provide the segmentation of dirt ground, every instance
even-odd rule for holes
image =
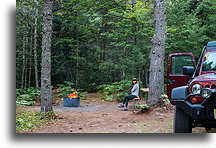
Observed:
[[[63,107],[62,102],[58,105],[53,107],[55,112],[59,114],[63,118],[61,119],[53,120],[43,125],[32,131],[27,131],[30,133],[173,133],[173,115],[174,110],[165,111],[161,108],[156,108],[150,112],[142,114],[138,114],[138,113],[131,110],[127,111],[121,111],[121,109],[117,107],[119,103],[115,102],[101,101],[97,98],[95,98],[94,94],[88,94],[89,99],[94,100],[87,103],[83,103],[78,107]],[[194,128],[192,133],[205,133],[206,131],[202,128]],[[40,110],[40,106],[27,107],[34,110]]]

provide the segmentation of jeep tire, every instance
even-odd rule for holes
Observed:
[[[191,133],[192,131],[192,122],[191,118],[179,107],[177,105],[175,110],[174,117],[174,133]]]

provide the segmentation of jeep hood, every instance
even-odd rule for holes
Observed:
[[[205,74],[195,77],[192,81],[192,82],[197,81],[195,82],[208,81],[215,81],[216,84],[216,74],[215,73],[211,73],[209,74]]]

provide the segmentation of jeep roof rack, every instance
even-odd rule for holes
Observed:
[[[213,49],[216,49],[216,41],[210,41],[212,42],[208,42],[206,48],[207,50],[211,49],[209,50]]]

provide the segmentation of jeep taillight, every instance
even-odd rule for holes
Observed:
[[[202,104],[205,99],[200,96],[201,95],[195,95],[197,96],[192,96],[189,98],[189,102],[193,104]]]

